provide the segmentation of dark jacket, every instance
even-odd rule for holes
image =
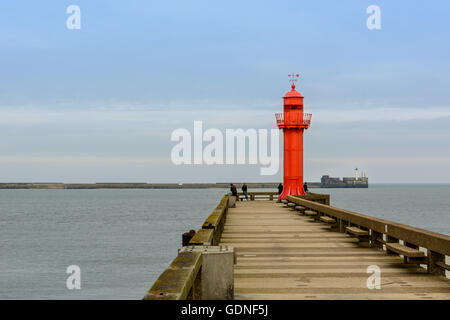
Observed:
[[[235,185],[232,185],[230,188],[230,190],[233,196],[237,196],[238,194],[237,195],[237,190]]]

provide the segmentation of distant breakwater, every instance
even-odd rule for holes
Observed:
[[[220,188],[229,188],[231,183],[186,183],[182,184],[172,183],[113,183],[109,182],[101,183],[68,183],[48,182],[43,183],[39,182],[21,183],[0,183],[0,189],[197,189]],[[330,184],[325,185],[318,182],[307,182],[308,188],[367,188],[368,184],[362,185]],[[247,183],[248,188],[256,188],[277,189],[279,182],[274,182],[270,183]],[[242,184],[233,182],[239,190],[241,188]]]
[[[75,184],[57,183],[0,183],[0,189],[196,189],[219,188],[229,188],[230,184],[228,183],[190,183],[182,184],[136,183],[79,183]],[[279,183],[247,183],[248,188],[277,188]],[[241,184],[234,183],[237,187],[241,187]]]

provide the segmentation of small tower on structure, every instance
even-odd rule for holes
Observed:
[[[279,197],[280,200],[287,199],[287,195],[304,195],[305,193],[303,186],[303,131],[309,127],[312,115],[308,113],[304,113],[303,106],[303,97],[299,92],[295,90],[295,83],[300,76],[297,74],[291,74],[288,80],[292,83],[291,90],[284,97],[284,112],[276,114],[276,119],[279,129],[283,130],[284,142],[284,168],[283,189],[282,193]]]

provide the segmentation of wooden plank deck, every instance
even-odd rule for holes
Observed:
[[[235,278],[235,299],[450,299],[450,281],[444,277],[427,274],[426,270],[415,265],[404,265],[400,256],[387,256],[384,251],[364,247],[355,239],[346,234],[330,231],[329,226],[321,222],[314,222],[310,217],[300,216],[294,211],[272,201],[247,201],[237,203],[236,208],[229,208],[220,244],[234,246],[237,256],[234,274]],[[368,289],[366,284],[369,275],[366,270],[369,265],[377,265],[381,270],[381,289]]]

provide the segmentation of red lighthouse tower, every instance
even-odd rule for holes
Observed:
[[[298,74],[289,75],[292,90],[284,96],[284,113],[275,114],[278,127],[283,130],[284,140],[284,168],[283,191],[278,199],[287,199],[287,195],[304,195],[305,193],[303,186],[303,131],[309,127],[312,114],[304,113],[303,106],[303,97],[299,92],[295,90],[295,82],[299,76]]]

